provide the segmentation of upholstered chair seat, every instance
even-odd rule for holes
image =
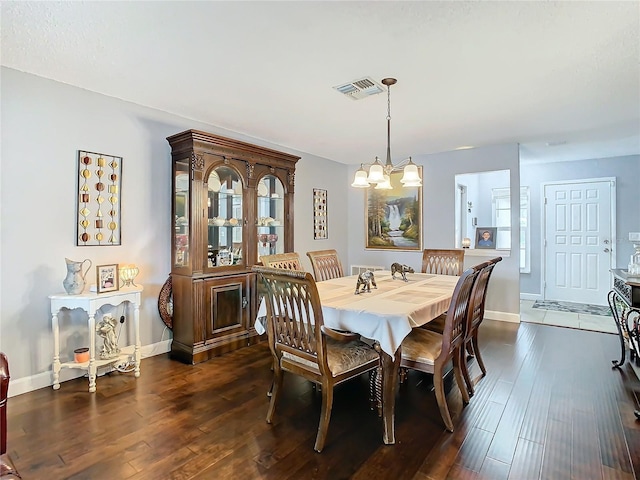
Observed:
[[[442,348],[442,335],[431,331],[420,329],[413,329],[411,333],[402,341],[402,357],[405,359],[412,359],[420,363],[433,365],[436,358],[440,355]]]
[[[380,355],[367,344],[359,340],[355,340],[347,343],[340,342],[328,337],[326,340],[327,354],[327,363],[333,378],[349,372],[359,367],[363,363],[372,361],[377,362]],[[283,358],[293,363],[296,362],[318,371],[319,372],[317,362],[311,362],[302,357],[287,352],[283,352]]]

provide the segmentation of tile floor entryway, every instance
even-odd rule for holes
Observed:
[[[520,317],[522,322],[534,323],[571,328],[617,334],[617,329],[612,316],[601,316],[588,314],[554,311],[537,308],[532,308],[535,301],[529,300],[520,300]]]

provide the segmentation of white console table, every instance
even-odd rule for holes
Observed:
[[[53,390],[60,389],[60,368],[73,368],[87,370],[89,378],[89,392],[96,392],[97,367],[125,361],[133,357],[135,368],[134,373],[135,377],[140,377],[141,347],[139,329],[139,310],[141,298],[142,286],[126,287],[118,291],[98,294],[93,292],[89,292],[77,295],[59,294],[49,296],[51,305],[52,323],[54,342],[53,373]],[[118,306],[124,302],[129,302],[133,308],[133,317],[135,336],[135,344],[123,348],[119,357],[108,359],[96,359],[96,334],[95,317],[97,310],[106,305]],[[62,308],[70,310],[80,308],[88,314],[89,348],[90,357],[88,362],[78,363],[74,361],[60,362],[59,349],[59,331],[58,314]]]

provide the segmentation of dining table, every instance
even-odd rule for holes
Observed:
[[[459,276],[416,273],[406,273],[406,282],[399,273],[394,275],[388,270],[374,271],[375,288],[372,284],[370,291],[356,293],[357,275],[336,278],[316,283],[322,307],[324,325],[332,329],[354,332],[371,341],[380,354],[382,371],[382,398],[383,442],[387,444],[395,444],[395,397],[398,381],[402,341],[412,330],[431,321],[447,311]],[[261,320],[266,314],[266,306],[263,300],[259,308],[255,325],[256,331],[261,334],[265,332],[265,326]]]

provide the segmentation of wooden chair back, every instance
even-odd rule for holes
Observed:
[[[457,349],[464,345],[469,308],[474,284],[481,270],[477,266],[468,269],[464,271],[457,282],[445,320],[441,353],[442,361],[447,361],[452,358]]]
[[[293,356],[302,358],[317,365],[320,375],[330,374],[326,360],[326,346],[321,331],[323,324],[323,317],[319,298],[315,282],[311,274],[303,271],[289,270],[284,271],[278,268],[258,267],[253,269],[258,273],[263,284],[267,309],[267,329],[270,347],[275,357],[280,361],[285,352]]]
[[[497,257],[479,265],[480,271],[473,288],[468,317],[467,322],[467,331],[470,335],[473,330],[478,328],[484,317],[486,297],[489,281],[495,265],[502,260],[502,257]]]
[[[464,267],[464,249],[424,249],[422,260],[422,273],[426,273],[458,276],[462,274]]]
[[[304,271],[300,259],[299,254],[295,252],[287,253],[268,255],[264,255],[260,257],[262,264],[266,267],[289,270]]]
[[[322,281],[342,277],[344,276],[342,264],[339,258],[336,250],[330,249],[332,250],[324,250],[307,252],[307,255],[310,259],[314,275],[316,281]]]

